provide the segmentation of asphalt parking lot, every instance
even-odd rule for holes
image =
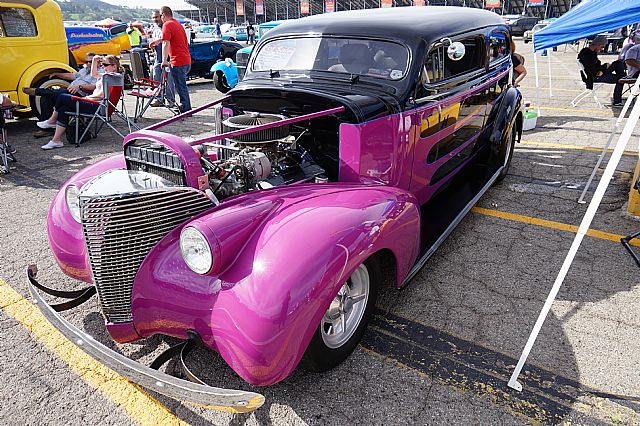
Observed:
[[[540,63],[541,112],[536,129],[523,133],[523,142],[516,147],[509,177],[489,190],[408,287],[400,291],[385,288],[379,300],[376,315],[361,345],[345,363],[327,374],[314,374],[299,370],[283,382],[267,388],[255,388],[243,382],[211,352],[199,349],[189,360],[189,366],[209,384],[259,391],[267,397],[265,405],[252,414],[231,414],[188,405],[145,391],[90,358],[56,332],[29,301],[25,271],[28,264],[38,263],[40,281],[63,289],[77,285],[59,270],[49,251],[46,232],[46,211],[59,186],[78,169],[120,150],[121,140],[108,129],[83,146],[44,151],[39,148],[47,140],[32,138],[35,119],[8,122],[9,139],[19,149],[10,174],[0,176],[0,348],[0,423],[5,424],[214,424],[218,425],[363,424],[397,425],[412,424],[640,424],[640,288],[636,266],[619,242],[619,237],[639,230],[640,222],[625,214],[633,171],[636,165],[639,132],[635,132],[591,227],[598,231],[586,236],[520,378],[525,388],[521,394],[507,387],[507,382],[567,252],[587,206],[576,202],[619,111],[599,108],[589,98],[573,109],[568,104],[582,90],[577,86],[576,51],[562,48]],[[155,336],[142,344],[116,345],[108,338],[95,300],[64,315],[105,344],[134,359],[148,363],[174,340]],[[521,88],[527,100],[536,101],[532,46],[517,42],[529,73]],[[189,83],[194,107],[220,96],[210,81],[198,80]],[[207,131],[208,116],[204,113],[194,120],[173,126],[170,131],[186,136]],[[151,109],[141,125],[169,117],[167,110]],[[601,97],[607,103],[612,87],[603,89]],[[553,97],[549,95],[549,68],[552,74]]]

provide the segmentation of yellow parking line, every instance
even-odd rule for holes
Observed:
[[[557,148],[578,150],[593,151],[601,152],[603,148],[591,147],[587,147],[572,145],[564,144],[550,143],[530,141],[521,141],[520,143],[524,145],[533,145],[537,146]],[[630,151],[624,151],[622,155],[636,156],[640,155],[636,152]],[[607,152],[609,153],[613,152],[613,149],[608,149]]]
[[[473,212],[480,214],[504,219],[528,224],[575,233],[577,232],[578,226],[521,215],[474,206],[472,209]],[[620,243],[620,239],[624,236],[620,235],[596,230],[589,229],[586,235],[596,238]],[[640,242],[633,240],[629,243],[634,246],[640,246]]]
[[[14,290],[4,281],[0,279],[0,309],[23,325],[35,338],[63,360],[77,374],[90,386],[100,391],[109,399],[124,410],[134,422],[143,425],[156,425],[160,424],[183,425],[188,425],[179,419],[161,403],[139,387],[92,358],[69,341],[56,329],[52,326],[35,306]]]

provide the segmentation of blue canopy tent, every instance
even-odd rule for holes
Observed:
[[[622,27],[640,22],[640,0],[584,0],[561,17],[543,29],[535,33],[533,39],[535,51],[553,47],[601,33],[614,30]]]

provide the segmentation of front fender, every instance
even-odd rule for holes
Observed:
[[[228,59],[229,60],[220,61],[214,64],[211,68],[211,74],[214,75],[218,71],[223,73],[229,86],[229,87],[233,88],[237,84],[238,80],[238,74],[237,65],[232,60]]]
[[[30,105],[29,95],[23,93],[21,89],[24,87],[33,87],[33,84],[48,74],[55,72],[75,72],[75,70],[67,64],[55,61],[41,61],[43,62],[38,62],[29,67],[22,75],[19,82],[17,95],[19,104],[24,105]]]
[[[81,225],[72,216],[67,207],[65,196],[66,188],[72,184],[80,188],[92,178],[108,170],[126,167],[123,154],[118,154],[99,161],[85,168],[77,173],[61,186],[49,208],[47,223],[48,238],[53,255],[63,272],[71,277],[92,284],[92,278]]]
[[[382,250],[389,250],[395,255],[398,276],[401,282],[415,261],[418,252],[420,221],[418,204],[411,194],[397,188],[352,184],[315,184],[281,188],[247,194],[223,204],[190,222],[187,226],[208,227],[220,245],[220,253],[233,249],[231,265],[218,274],[197,275],[187,267],[180,254],[179,238],[182,227],[173,231],[154,247],[141,266],[134,282],[132,310],[135,328],[143,338],[158,333],[186,338],[188,330],[196,330],[206,345],[218,351],[232,369],[248,382],[258,385],[270,385],[287,377],[299,362],[322,316],[341,285],[364,260]],[[243,234],[243,242],[233,237],[239,228]]]

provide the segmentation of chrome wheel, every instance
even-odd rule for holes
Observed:
[[[326,346],[333,349],[338,348],[345,344],[353,335],[356,331],[364,315],[367,305],[370,289],[370,279],[369,272],[365,264],[361,264],[354,272],[340,289],[328,308],[323,317],[320,327],[322,339]]]

